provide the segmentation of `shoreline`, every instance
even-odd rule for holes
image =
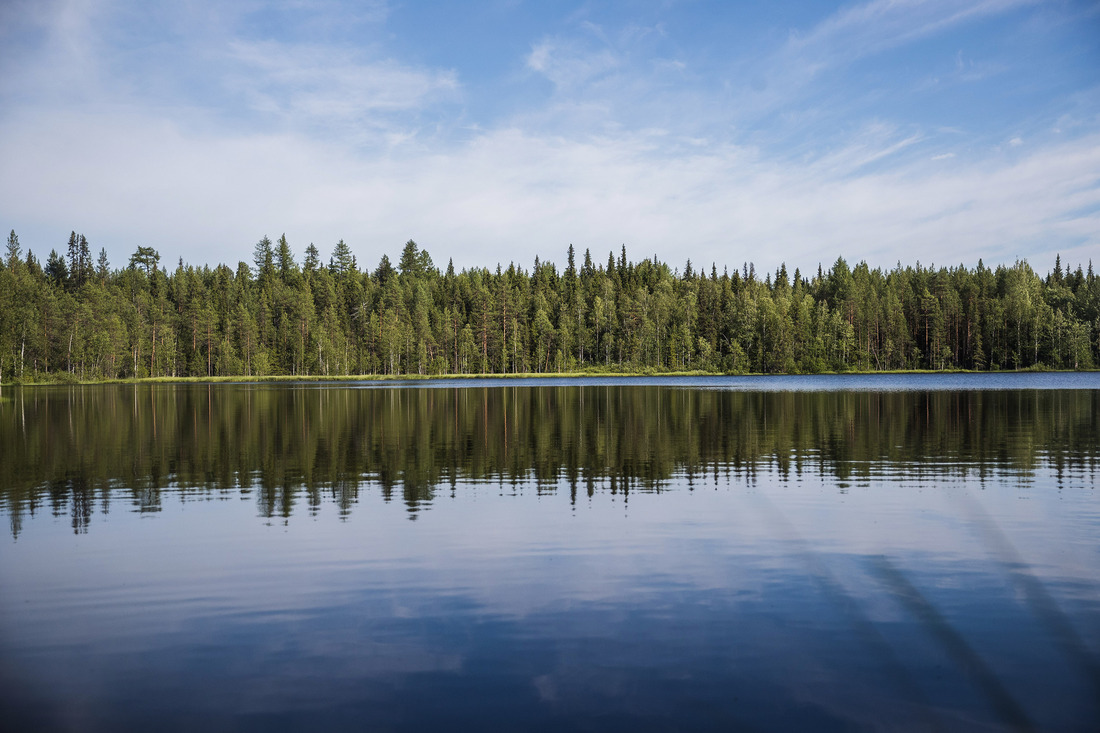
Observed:
[[[244,375],[201,377],[153,377],[83,380],[65,377],[41,381],[13,381],[2,383],[0,387],[36,387],[83,386],[121,384],[229,384],[252,383],[324,383],[399,382],[447,380],[492,380],[507,379],[524,380],[547,379],[608,378],[753,377],[911,375],[985,374],[992,375],[1021,373],[1093,373],[1100,369],[1048,369],[1026,368],[994,371],[961,369],[939,370],[888,370],[769,373],[751,372],[737,373],[702,371],[654,371],[650,370],[624,371],[591,370],[566,372],[522,373],[439,374],[431,375],[412,374],[390,375],[369,374],[363,375]]]

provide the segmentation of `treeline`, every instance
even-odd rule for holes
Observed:
[[[312,243],[297,261],[285,237],[257,242],[252,265],[196,267],[181,261],[170,273],[153,247],[139,247],[123,269],[112,269],[103,249],[94,260],[86,238],[73,232],[64,255],[52,250],[43,266],[30,250],[25,255],[13,230],[0,276],[0,377],[3,381],[72,380],[137,377],[396,374],[546,373],[578,370],[803,373],[846,370],[1092,368],[1100,362],[1100,284],[1091,267],[1064,270],[1059,259],[1044,278],[1023,261],[991,268],[900,266],[888,271],[838,259],[828,271],[789,273],[785,265],[761,277],[750,263],[733,270],[696,270],[689,259],[681,270],[655,259],[629,261],[625,247],[602,263],[569,247],[564,269],[536,259],[530,271],[520,266],[439,270],[428,253],[409,240],[395,265],[384,255],[374,270],[362,270],[342,239],[325,263]]]

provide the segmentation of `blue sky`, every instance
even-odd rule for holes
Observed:
[[[451,256],[458,267],[515,262],[528,268],[536,255],[562,263],[569,243],[601,260],[625,243],[632,260],[655,255],[680,267],[689,256],[696,265],[827,267],[838,257],[883,265],[1009,263],[1024,257],[1045,273],[1057,253],[1074,265],[1100,256],[1100,2],[1001,0],[892,0],[768,3],[665,1],[611,3],[486,0],[482,2],[173,2],[10,0],[0,6],[0,223],[42,258],[76,229],[120,267],[139,244],[155,246],[166,264],[249,261],[256,240],[285,233],[297,255],[312,241],[325,257],[342,237],[366,268],[413,238],[442,265]]]

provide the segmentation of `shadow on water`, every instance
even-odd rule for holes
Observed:
[[[996,559],[1011,580],[1033,617],[1041,623],[1050,637],[1057,645],[1062,654],[1076,666],[1079,672],[1091,685],[1097,716],[1100,720],[1100,668],[1086,652],[1087,646],[1075,629],[1068,617],[1022,557],[1007,535],[982,506],[970,497],[959,495],[956,500],[970,518],[971,526],[990,555]]]
[[[870,560],[871,568],[896,599],[914,616],[931,637],[937,641],[959,668],[963,670],[985,697],[999,718],[1013,730],[1022,731],[1037,730],[1026,713],[1000,681],[992,670],[945,618],[895,566],[883,555]]]
[[[771,536],[780,538],[792,548],[788,553],[797,558],[832,607],[853,629],[859,642],[871,651],[893,686],[907,704],[897,712],[909,719],[913,730],[940,731],[944,728],[927,696],[902,658],[898,655],[885,636],[861,608],[861,600],[849,592],[828,565],[828,561],[807,542],[779,508],[763,494],[757,493],[754,498],[756,505],[769,527]]]

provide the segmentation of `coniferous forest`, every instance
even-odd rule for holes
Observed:
[[[1088,369],[1100,362],[1100,283],[1091,266],[1064,269],[1059,257],[1044,277],[1024,261],[995,267],[899,265],[888,271],[838,259],[826,270],[758,273],[753,266],[696,268],[689,259],[681,268],[654,259],[630,260],[625,246],[603,259],[568,248],[564,268],[550,262],[468,269],[438,268],[429,253],[409,240],[394,264],[385,254],[374,269],[360,267],[347,244],[338,241],[326,262],[313,243],[297,259],[285,237],[257,242],[252,263],[197,267],[180,261],[170,272],[153,247],[139,247],[121,269],[112,267],[104,249],[94,259],[87,238],[73,232],[63,253],[51,251],[44,264],[23,248],[13,230],[0,273],[0,377],[5,382],[66,381],[144,377],[401,375],[540,373],[585,370],[644,372],[800,373],[916,369]]]

